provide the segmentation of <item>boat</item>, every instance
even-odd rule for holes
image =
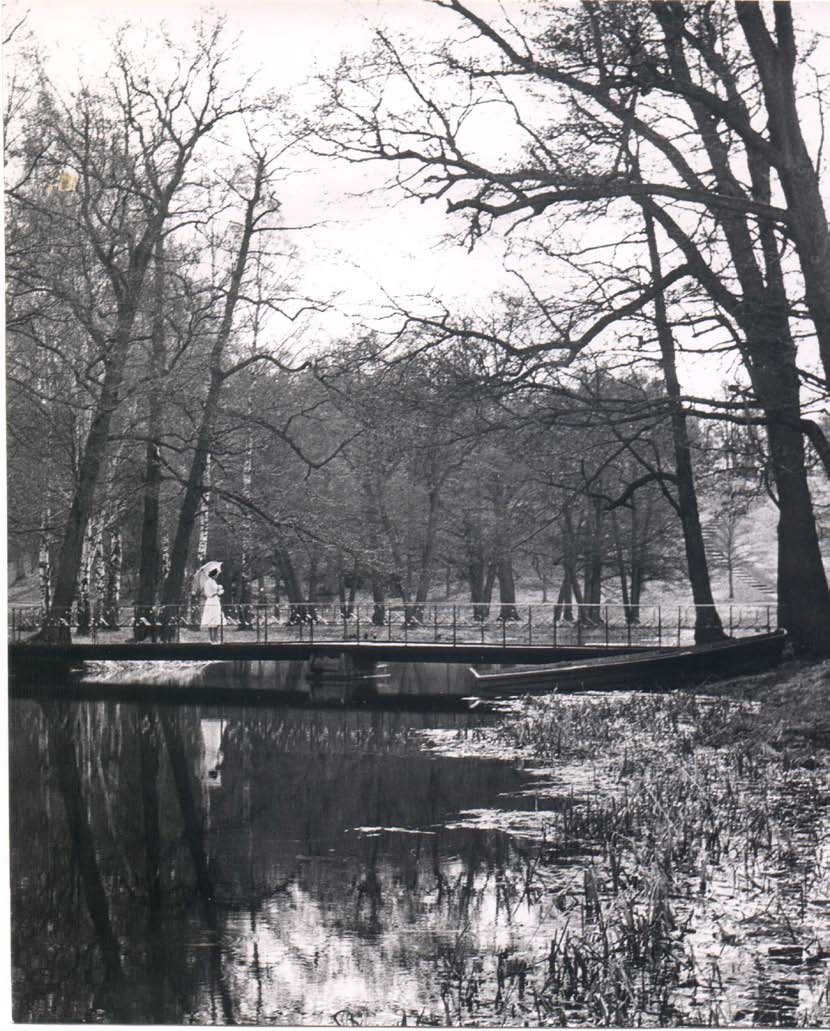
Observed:
[[[780,661],[787,638],[786,630],[780,629],[773,632],[686,647],[671,647],[651,652],[591,659],[586,661],[560,663],[494,672],[480,672],[471,666],[471,692],[476,695],[494,695],[640,688],[644,689],[667,688],[743,674],[763,671],[776,665]]]

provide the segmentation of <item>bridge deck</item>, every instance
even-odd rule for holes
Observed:
[[[644,645],[602,644],[562,646],[520,643],[473,643],[369,641],[327,641],[227,642],[212,644],[208,641],[169,643],[135,642],[99,642],[76,642],[66,645],[21,642],[9,644],[9,661],[11,669],[41,665],[75,666],[88,661],[124,660],[155,661],[265,661],[307,660],[314,656],[349,656],[358,661],[407,661],[477,663],[551,662],[639,651],[650,648]]]

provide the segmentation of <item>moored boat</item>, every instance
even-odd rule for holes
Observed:
[[[486,673],[470,668],[472,693],[479,695],[513,694],[642,688],[669,687],[766,670],[780,661],[787,638],[786,630],[780,629],[773,632],[695,646],[667,648],[652,652],[602,658]]]

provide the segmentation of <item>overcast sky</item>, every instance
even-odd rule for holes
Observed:
[[[90,78],[106,64],[113,29],[123,20],[155,26],[162,18],[176,36],[185,37],[192,22],[207,11],[226,13],[231,33],[239,32],[239,66],[247,71],[260,68],[260,85],[277,88],[302,104],[309,79],[334,67],[343,51],[359,52],[368,48],[374,26],[382,23],[393,29],[441,38],[451,19],[422,0],[243,0],[230,4],[205,4],[192,0],[142,0],[141,4],[117,0],[35,0],[30,4],[8,4],[3,11],[6,25],[28,8],[28,22],[38,40],[50,52],[50,67],[59,76],[73,76],[78,67]],[[423,294],[439,288],[445,297],[479,308],[507,279],[499,260],[500,247],[486,244],[474,255],[440,242],[447,225],[441,203],[425,207],[385,195],[355,198],[352,194],[370,182],[380,187],[390,169],[358,170],[332,163],[288,182],[281,192],[285,221],[290,224],[326,223],[298,238],[306,293],[316,296],[337,293],[344,310],[359,313],[384,299],[384,291],[396,297]],[[326,332],[349,332],[347,319],[329,320]],[[494,0],[486,0],[479,9],[496,8]]]
[[[441,242],[448,225],[441,202],[421,206],[388,194],[357,198],[349,194],[372,182],[379,186],[388,170],[349,167],[330,162],[289,181],[282,192],[284,217],[289,224],[325,223],[298,238],[305,293],[317,296],[338,293],[343,311],[359,315],[384,300],[384,291],[399,299],[436,290],[451,304],[478,310],[487,305],[494,291],[509,282],[500,262],[501,247],[497,238],[483,243],[474,253]],[[314,74],[331,70],[344,50],[359,52],[369,47],[373,28],[381,22],[393,30],[440,39],[453,30],[454,18],[422,0],[239,0],[207,6],[194,0],[35,0],[30,4],[16,2],[3,7],[6,25],[28,9],[28,22],[39,42],[51,52],[50,65],[57,74],[72,77],[79,66],[90,78],[106,65],[112,31],[124,19],[154,27],[163,18],[175,36],[185,37],[194,19],[209,11],[227,13],[230,30],[240,35],[239,62],[246,72],[260,67],[262,88],[274,86],[302,104]],[[796,0],[798,17],[815,30],[830,32],[830,0]],[[349,318],[328,319],[322,336],[349,335]],[[472,5],[484,14],[499,9],[498,0],[478,0]],[[690,378],[696,377],[695,364],[708,379],[713,369],[689,360],[687,367]]]

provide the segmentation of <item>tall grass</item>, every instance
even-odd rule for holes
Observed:
[[[681,694],[532,699],[513,704],[495,731],[498,742],[520,756],[559,768],[589,761],[598,767],[595,792],[570,792],[548,818],[539,856],[542,864],[580,849],[585,857],[580,883],[547,899],[561,917],[545,956],[531,950],[483,956],[459,945],[441,958],[443,1015],[447,1023],[593,1024],[599,1027],[724,1022],[731,1018],[721,961],[697,955],[692,940],[696,915],[714,890],[728,879],[735,894],[758,902],[751,932],[781,935],[804,955],[817,955],[809,924],[810,896],[830,888],[830,869],[819,845],[823,777],[788,765],[785,752],[750,746],[751,736],[738,731],[752,728],[756,707]],[[802,1020],[829,1022],[830,1004],[826,983]],[[741,946],[741,931],[720,930],[722,946]],[[796,805],[789,805],[787,787],[803,796]],[[757,946],[746,931],[746,946],[750,954]]]

